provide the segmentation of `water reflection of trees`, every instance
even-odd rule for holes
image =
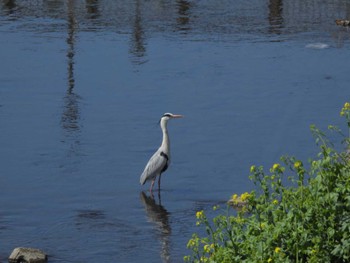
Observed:
[[[6,10],[7,15],[10,15],[15,12],[15,11],[17,7],[16,1],[14,0],[4,0],[3,3],[3,9]]]
[[[89,14],[89,18],[92,19],[96,19],[100,16],[99,9],[99,0],[86,0],[85,6],[86,8],[87,14]]]
[[[80,97],[74,92],[75,82],[74,74],[74,70],[75,60],[74,62],[75,50],[76,34],[77,24],[75,16],[75,1],[68,1],[67,6],[67,36],[66,40],[67,46],[67,51],[66,55],[67,59],[67,75],[68,87],[64,99],[64,106],[61,119],[61,125],[65,133],[66,141],[70,143],[69,152],[69,157],[71,154],[76,155],[80,144],[78,137],[80,130],[80,126],[79,121],[80,119],[79,102]]]
[[[184,31],[190,30],[189,24],[190,20],[190,12],[191,4],[189,1],[183,0],[177,0],[177,7],[178,9],[177,14],[178,12],[177,25],[179,30]]]
[[[147,219],[155,225],[155,229],[159,235],[159,239],[161,244],[161,249],[160,254],[163,262],[171,262],[170,257],[170,247],[171,249],[170,242],[171,228],[169,222],[169,218],[170,214],[161,204],[161,200],[160,195],[158,196],[159,202],[157,204],[153,196],[154,195],[148,196],[143,192],[140,193],[140,199],[143,204],[145,208]]]
[[[145,32],[144,32],[143,28],[142,15],[141,8],[141,4],[140,0],[136,0],[135,3],[135,8],[133,26],[132,30],[131,39],[130,53],[134,56],[134,60],[132,61],[138,64],[142,64],[146,62],[144,58],[146,54]]]
[[[76,16],[81,28],[89,30],[103,27],[104,30],[130,33],[130,44],[129,53],[136,64],[146,63],[146,32],[150,37],[152,33],[163,32],[172,33],[174,30],[188,34],[195,33],[196,35],[225,34],[229,33],[235,36],[238,33],[245,32],[263,34],[272,34],[286,35],[301,32],[319,31],[328,32],[337,39],[349,38],[348,34],[344,34],[342,30],[333,23],[335,19],[345,19],[349,17],[349,1],[345,0],[324,1],[312,0],[270,0],[266,2],[256,1],[251,2],[243,1],[228,1],[224,2],[210,1],[169,0],[155,1],[136,0],[130,1],[106,0],[64,1],[60,0],[40,1],[14,0],[3,0],[0,5],[1,13],[11,15],[11,19],[15,17],[41,17],[64,18],[64,10],[74,4]],[[266,16],[266,7],[269,12]],[[343,34],[340,38],[337,34]]]
[[[268,19],[270,27],[269,29],[270,33],[278,34],[282,34],[281,29],[283,26],[283,1],[281,0],[270,0],[269,3],[269,12]]]

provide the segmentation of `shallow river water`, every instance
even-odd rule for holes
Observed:
[[[252,190],[253,186],[248,178],[250,165],[255,164],[268,168],[284,154],[294,155],[303,160],[316,155],[317,148],[309,131],[310,123],[325,129],[330,123],[346,128],[338,114],[344,102],[349,100],[350,29],[335,25],[334,19],[350,18],[350,3],[344,0],[310,1],[306,0],[234,1],[187,0],[114,1],[110,0],[34,1],[5,0],[0,2],[0,249],[0,262],[5,262],[13,248],[21,246],[40,248],[49,254],[49,262],[181,262],[184,255],[190,253],[186,248],[187,241],[196,230],[194,212],[204,209],[212,215],[212,205],[223,204],[233,194]],[[171,166],[162,178],[162,189],[152,197],[147,190],[149,186],[139,186],[139,177],[146,163],[161,141],[161,132],[157,122],[164,112],[183,114],[186,118],[169,121],[172,156]]]

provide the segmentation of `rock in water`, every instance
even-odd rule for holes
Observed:
[[[38,249],[30,248],[26,248],[20,247],[14,249],[8,259],[9,263],[46,263],[47,261],[47,255],[42,251]]]
[[[337,19],[336,21],[335,19],[335,23],[338,25],[346,27],[346,26],[350,26],[350,21],[348,20],[341,19]]]

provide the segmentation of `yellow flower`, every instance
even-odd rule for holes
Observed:
[[[200,262],[204,262],[202,263],[208,262],[209,259],[203,256],[200,258]]]
[[[294,164],[294,168],[299,169],[302,165],[303,164],[299,161],[296,161]]]
[[[275,163],[272,168],[273,171],[278,170],[280,168],[280,164],[276,163]]]
[[[253,164],[250,168],[250,173],[251,173],[255,172],[256,168],[255,164],[254,166]]]
[[[204,212],[202,209],[201,211],[197,211],[196,214],[196,218],[199,219],[203,219],[204,217]]]
[[[344,105],[344,106],[341,110],[340,115],[343,116],[345,115],[347,111],[350,111],[350,103],[348,102],[347,101]]]
[[[252,195],[247,192],[246,192],[242,194],[241,195],[240,197],[243,202],[250,198],[251,196]]]
[[[276,247],[274,251],[276,252],[274,253],[280,253],[281,252],[281,248],[280,247]]]
[[[266,261],[269,263],[271,263],[273,261],[272,258],[270,258]]]
[[[194,239],[190,239],[187,244],[187,248],[191,248],[195,246],[196,245],[196,241]]]
[[[279,163],[275,163],[272,167],[271,169],[270,167],[270,172],[272,173],[276,172],[280,173],[284,172],[285,168],[280,165]]]
[[[278,200],[274,199],[276,200],[274,200],[271,202],[275,205],[278,205],[279,201],[278,203]]]
[[[261,229],[264,229],[266,227],[266,223],[261,223],[260,226]]]
[[[232,198],[234,201],[237,200],[238,196],[239,195],[235,194],[231,196],[233,197]]]
[[[209,253],[211,249],[210,246],[211,245],[206,244],[203,249],[205,253]]]

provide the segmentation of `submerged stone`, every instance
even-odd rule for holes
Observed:
[[[14,249],[8,259],[9,263],[46,263],[47,261],[47,255],[42,251],[38,249],[30,248],[26,248],[20,247]]]
[[[348,20],[341,19],[337,19],[336,21],[335,19],[335,23],[338,25],[343,26],[350,26],[350,21]]]

